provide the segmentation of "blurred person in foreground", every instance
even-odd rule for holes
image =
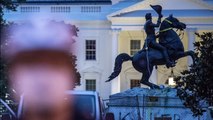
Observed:
[[[74,88],[74,82],[76,78],[76,71],[74,66],[72,60],[68,54],[62,51],[41,50],[31,51],[22,52],[16,55],[10,62],[10,72],[9,76],[11,85],[16,89],[18,95],[24,94],[23,113],[21,119],[24,120],[71,120],[73,111],[71,106],[72,102],[72,96],[65,95],[65,91],[69,90]]]
[[[70,52],[70,47],[74,40],[72,36],[77,36],[78,29],[74,26],[61,22],[47,21],[49,22],[44,22],[28,23],[23,25],[19,25],[15,26],[12,30],[12,36],[9,40],[9,47],[4,51],[7,51],[6,57],[9,64],[9,68],[8,72],[9,80],[10,87],[14,89],[17,92],[14,96],[17,101],[20,101],[22,96],[23,104],[21,104],[22,109],[20,116],[19,116],[21,120],[73,120],[72,96],[65,94],[66,90],[72,90],[80,78],[80,74],[77,72],[75,60],[76,62],[76,58]]]

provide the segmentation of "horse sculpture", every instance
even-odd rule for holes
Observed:
[[[122,53],[117,56],[115,60],[115,64],[113,73],[109,76],[109,79],[105,82],[108,82],[112,80],[117,77],[120,73],[122,68],[122,64],[123,62],[131,60],[132,64],[135,69],[143,74],[140,83],[141,83],[148,86],[153,89],[154,88],[160,88],[159,86],[149,82],[149,79],[151,75],[154,66],[159,65],[165,65],[166,63],[165,59],[163,59],[163,56],[161,52],[157,50],[150,48],[147,50],[143,49],[134,54],[134,56],[132,57],[125,53]],[[186,27],[186,25],[178,20],[177,18],[173,17],[173,15],[168,16],[170,17],[165,18],[161,24],[159,31],[159,44],[163,45],[167,50],[169,57],[172,61],[175,61],[182,57],[189,56],[191,56],[194,62],[194,52],[192,51],[188,51],[184,52],[184,48],[180,38],[176,32],[172,29],[175,28],[180,30],[184,30]]]

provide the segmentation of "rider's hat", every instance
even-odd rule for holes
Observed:
[[[158,5],[149,5],[158,13],[156,14],[161,15],[162,10],[162,6]]]

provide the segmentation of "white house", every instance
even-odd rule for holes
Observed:
[[[139,81],[141,78],[142,74],[134,70],[134,69],[130,62],[124,63],[121,73],[116,79],[109,83],[104,83],[113,70],[115,57],[120,53],[124,52],[132,55],[137,51],[141,49],[144,43],[145,35],[143,28],[145,21],[144,17],[145,13],[150,12],[154,13],[153,15],[155,23],[157,15],[152,10],[149,5],[152,4],[160,4],[163,8],[163,15],[165,17],[172,13],[176,17],[181,21],[187,24],[187,28],[184,32],[184,35],[182,41],[186,50],[193,49],[193,42],[199,39],[194,34],[194,32],[198,32],[213,31],[213,2],[210,0],[116,0],[109,1],[111,0],[27,0],[27,2],[19,5],[16,12],[5,10],[5,18],[9,21],[22,22],[40,16],[59,21],[64,21],[76,25],[79,29],[79,36],[74,44],[76,48],[74,52],[77,56],[78,69],[81,75],[81,85],[75,88],[78,90],[97,90],[103,98],[108,98],[110,94],[118,93],[118,92],[126,90],[139,85]],[[150,79],[153,83],[160,84],[165,84],[166,81],[171,73],[171,69],[168,69],[163,66],[159,66],[157,70],[155,69]],[[188,68],[188,64],[191,63],[191,59],[184,58],[179,60],[174,70],[174,74],[180,74],[180,71]]]

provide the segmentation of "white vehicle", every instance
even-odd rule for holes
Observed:
[[[97,120],[104,120],[105,116],[105,110],[104,105],[101,98],[100,97],[97,92],[89,91],[67,91],[67,94],[69,94],[73,96],[74,97],[74,101],[75,115],[76,119],[82,119]],[[87,114],[87,116],[83,116],[86,114]]]
[[[66,91],[66,94],[70,95],[74,98],[73,103],[74,101],[74,120],[114,120],[114,116],[113,113],[107,113],[105,112],[105,108],[102,100],[98,94],[97,92],[91,91],[73,91],[69,90],[71,91]],[[19,120],[20,116],[24,113],[23,106],[24,96],[21,96],[21,100],[20,101],[18,111],[16,116],[14,113],[15,112],[12,112],[16,119],[14,120]],[[13,120],[15,119],[10,119]],[[4,120],[3,118],[2,120]]]

